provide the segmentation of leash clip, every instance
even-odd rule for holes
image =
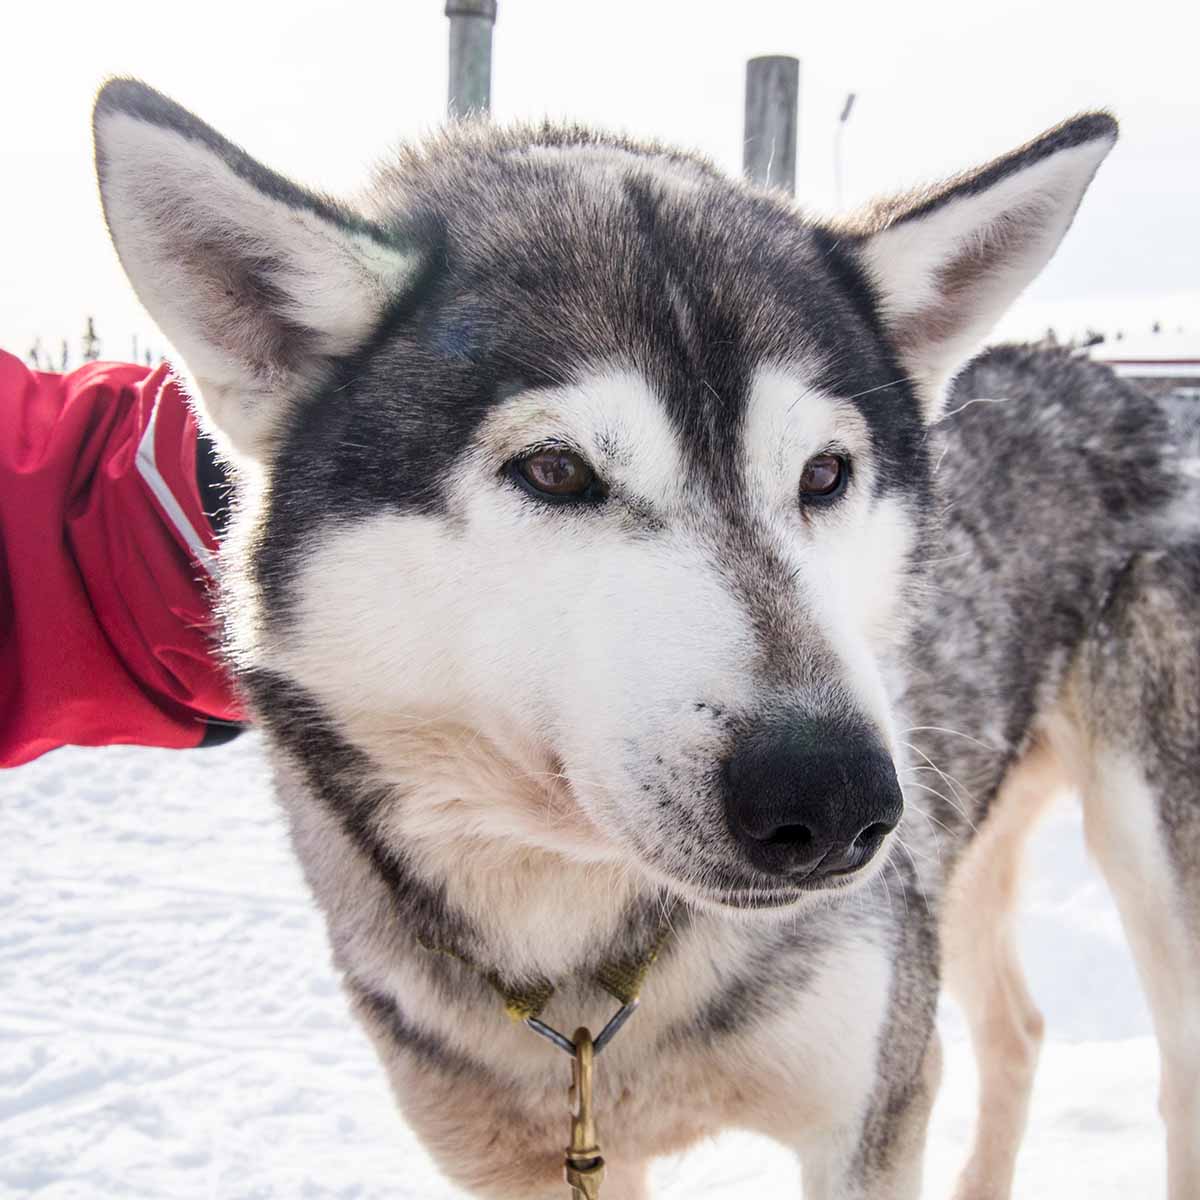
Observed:
[[[600,1187],[604,1179],[605,1165],[597,1141],[592,1103],[594,1060],[596,1048],[588,1028],[579,1028],[573,1038],[574,1051],[571,1090],[571,1135],[564,1166],[565,1180],[572,1189],[574,1200],[598,1200]]]

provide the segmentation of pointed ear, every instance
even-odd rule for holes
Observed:
[[[1069,226],[1087,186],[1117,137],[1116,120],[1103,112],[1071,119],[1013,153],[938,187],[876,204],[850,224],[860,260],[877,290],[886,327],[931,421],[940,415],[944,392],[955,371],[972,355],[997,320],[1049,260]]]
[[[201,415],[226,451],[258,459],[268,456],[289,403],[321,382],[334,360],[360,347],[421,270],[423,257],[415,239],[401,231],[385,231],[333,200],[308,192],[262,166],[175,103],[135,80],[110,81],[98,95],[94,115],[96,165],[105,215],[120,260],[141,301],[182,356]]]

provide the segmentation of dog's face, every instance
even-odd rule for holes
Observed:
[[[686,157],[567,131],[460,131],[401,157],[354,211],[304,192],[260,167],[191,117],[141,85],[111,83],[97,103],[97,156],[107,216],[121,257],[144,301],[182,352],[204,417],[244,476],[246,510],[235,551],[231,630],[244,666],[299,686],[398,789],[380,830],[408,853],[453,854],[456,840],[491,839],[631,866],[695,901],[773,907],[870,877],[901,814],[891,693],[925,540],[931,470],[924,442],[947,376],[1053,250],[1115,132],[1107,117],[1082,118],[948,188],[882,207],[840,230],[807,223],[784,201],[752,192]]]

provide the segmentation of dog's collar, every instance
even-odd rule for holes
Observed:
[[[549,979],[535,980],[518,987],[508,984],[495,970],[483,969],[459,949],[437,945],[418,937],[419,944],[427,950],[448,955],[475,971],[501,998],[505,1012],[515,1021],[521,1021],[571,1056],[573,1065],[571,1135],[564,1162],[564,1177],[576,1200],[597,1200],[605,1171],[605,1161],[600,1151],[592,1109],[592,1081],[594,1057],[602,1051],[637,1008],[642,985],[671,930],[669,913],[664,912],[655,936],[645,951],[605,961],[589,976],[594,983],[620,1003],[619,1009],[594,1039],[587,1027],[578,1028],[571,1039],[539,1019],[557,989]]]
[[[514,1021],[538,1021],[557,989],[556,985],[548,979],[528,980],[518,985],[509,982],[496,971],[479,966],[466,954],[457,948],[436,944],[418,936],[418,942],[424,949],[449,956],[469,967],[491,986],[501,999],[506,1013]],[[604,961],[591,973],[590,980],[625,1007],[635,1005],[646,976],[668,937],[671,927],[665,915],[654,937],[644,951]]]

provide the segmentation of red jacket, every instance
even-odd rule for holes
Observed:
[[[153,370],[128,364],[94,363],[65,375],[30,371],[12,355],[0,352],[0,767],[17,765],[64,744],[92,746],[121,743],[183,748],[223,739],[243,716],[229,679],[215,657],[210,605],[215,537],[197,485],[197,432],[194,420],[165,366]]]

